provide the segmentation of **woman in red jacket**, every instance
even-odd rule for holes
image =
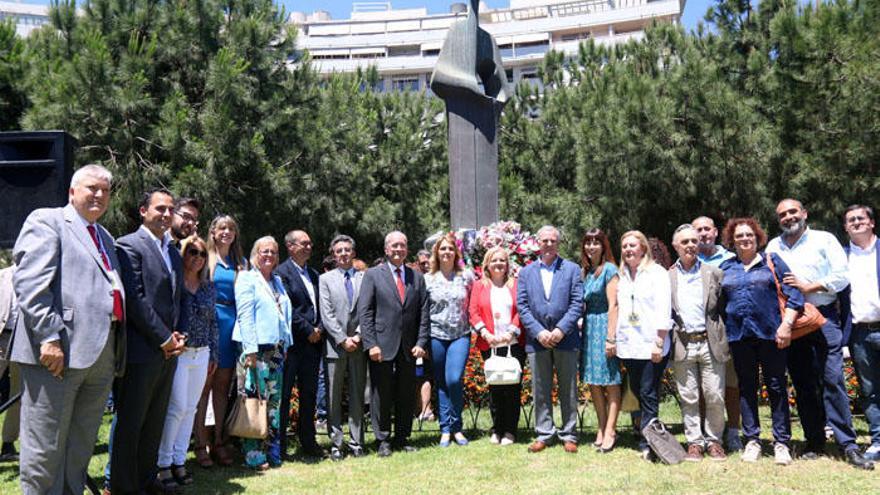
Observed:
[[[469,316],[470,324],[478,334],[477,345],[485,361],[490,355],[490,348],[496,348],[497,355],[506,356],[509,348],[512,355],[524,365],[525,356],[524,347],[524,337],[516,307],[516,280],[510,276],[509,256],[507,250],[501,247],[495,247],[488,250],[482,264],[483,278],[472,286],[469,307]],[[517,384],[490,386],[490,410],[493,421],[491,443],[505,445],[514,444],[520,413],[521,382]]]

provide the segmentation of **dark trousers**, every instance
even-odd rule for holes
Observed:
[[[629,377],[629,387],[639,401],[641,418],[640,424],[643,429],[652,420],[658,417],[659,411],[659,387],[668,359],[668,353],[660,362],[655,363],[650,360],[632,359],[622,359]],[[643,449],[648,447],[647,441],[640,434],[639,448]]]
[[[112,440],[113,446],[111,457],[111,493],[123,495],[142,493],[156,476],[158,453],[177,362],[177,357],[167,360],[163,358],[144,363],[128,363],[123,377],[119,379],[114,388],[114,396],[117,418]]]
[[[869,423],[872,445],[880,446],[880,323],[874,323],[867,325],[854,325],[850,345],[853,361],[861,386],[863,405],[866,419]]]
[[[302,448],[307,449],[317,448],[315,424],[314,424],[319,371],[322,343],[313,344],[305,342],[296,344],[289,349],[284,364],[280,414],[281,450],[282,456],[286,454],[288,444],[286,432],[288,427],[291,395],[292,386],[297,386],[299,398],[297,434]]]
[[[493,422],[492,432],[501,438],[506,434],[516,435],[521,411],[521,382],[517,384],[489,386],[490,397],[489,404],[490,412]],[[526,354],[524,349],[518,345],[511,345],[511,355],[517,359],[524,368]],[[495,352],[500,356],[507,356],[507,347],[498,347]],[[490,350],[480,351],[484,361],[490,357]]]
[[[743,436],[748,440],[758,440],[760,435],[760,419],[758,413],[758,368],[760,364],[763,381],[767,388],[770,402],[773,435],[776,442],[788,445],[791,438],[790,412],[788,403],[787,384],[785,373],[788,350],[778,348],[775,341],[753,338],[748,338],[730,343],[730,349],[739,383]]]
[[[401,348],[395,357],[389,361],[377,362],[370,360],[369,364],[371,392],[371,401],[370,410],[372,427],[377,442],[385,443],[390,441],[392,420],[392,412],[394,417],[394,444],[405,444],[411,432],[414,412],[416,388],[415,369],[415,360],[405,355],[405,350]]]
[[[818,307],[827,320],[821,329],[799,339],[793,341],[788,354],[788,367],[796,393],[796,402],[808,449],[820,450],[826,441],[824,429],[826,424],[832,428],[837,443],[845,450],[857,448],[855,435],[843,375],[842,333],[838,323],[839,318],[836,308],[832,305]]]

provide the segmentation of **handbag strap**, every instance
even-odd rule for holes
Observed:
[[[766,260],[769,269],[773,278],[776,287],[777,297],[780,308],[780,312],[784,315],[785,305],[788,299],[782,291],[781,287],[780,282],[776,273],[775,265],[772,260],[772,256],[771,253],[765,252]]]
[[[490,357],[494,357],[497,356],[497,347],[490,347]],[[506,357],[511,357],[512,355],[511,344],[506,345],[507,351]]]
[[[256,391],[256,395],[259,400],[265,400],[261,393],[258,375],[255,368],[250,368],[244,367],[243,363],[238,364],[245,368],[245,373],[253,373],[252,380]],[[246,376],[242,376],[238,387],[240,395],[246,395]]]

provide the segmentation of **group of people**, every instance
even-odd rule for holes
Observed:
[[[326,388],[330,459],[365,456],[365,387],[378,457],[416,450],[409,442],[414,415],[420,371],[428,360],[437,392],[441,447],[469,444],[462,427],[463,377],[472,339],[483,356],[511,356],[531,368],[536,438],[527,448],[535,454],[558,442],[570,453],[578,452],[578,378],[589,385],[598,420],[594,445],[599,453],[613,450],[625,382],[638,400],[642,428],[658,420],[660,380],[670,361],[681,401],[688,460],[725,460],[727,451],[743,448],[742,461],[757,462],[762,453],[758,407],[759,372],[770,398],[775,463],[792,462],[787,373],[794,385],[805,441],[804,460],[823,454],[827,424],[850,465],[869,470],[880,456],[880,291],[880,243],[874,233],[874,210],[860,205],[847,208],[843,222],[851,240],[845,250],[832,234],[806,227],[807,211],[796,199],[781,200],[776,210],[782,234],[771,241],[753,218],[731,218],[720,233],[706,216],[676,228],[671,243],[679,258],[667,269],[655,261],[647,237],[635,229],[620,236],[621,263],[616,263],[609,237],[600,229],[589,229],[581,239],[579,264],[559,256],[560,231],[549,225],[538,230],[539,258],[513,276],[509,253],[501,246],[488,247],[479,271],[466,268],[455,235],[442,235],[416,265],[407,265],[408,239],[401,231],[386,234],[383,258],[367,270],[357,265],[355,239],[340,233],[329,244],[332,263],[322,274],[307,266],[314,247],[308,233],[294,229],[283,238],[288,260],[280,263],[280,244],[270,235],[256,240],[246,258],[235,219],[222,214],[211,221],[206,240],[197,236],[200,203],[159,188],[145,193],[139,207],[142,226],[117,240],[98,223],[111,199],[112,174],[100,165],[85,165],[73,174],[67,207],[35,210],[26,220],[14,249],[13,299],[3,325],[13,333],[10,359],[17,364],[22,385],[20,481],[24,494],[81,492],[110,387],[115,405],[107,473],[111,494],[172,493],[193,481],[184,464],[193,432],[196,461],[205,468],[233,463],[234,451],[224,424],[231,394],[266,399],[268,435],[239,441],[245,465],[260,471],[279,466],[287,458],[292,388],[298,389],[297,434],[302,455],[327,457],[317,441],[314,420],[322,366]],[[518,431],[521,383],[490,386],[491,444],[513,445]],[[864,452],[857,446],[843,378],[842,347],[848,343],[861,381],[873,443]],[[802,336],[791,332],[811,304],[825,319],[820,329]],[[553,386],[558,386],[559,427],[553,419]],[[643,436],[639,447],[645,459],[653,457]],[[213,427],[205,425],[209,408],[213,413]]]

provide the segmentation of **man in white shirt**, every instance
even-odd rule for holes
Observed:
[[[850,316],[847,320],[847,325],[851,325],[850,350],[860,381],[865,413],[873,443],[864,454],[867,459],[874,461],[880,460],[880,377],[880,281],[880,241],[874,232],[875,223],[874,212],[871,207],[863,205],[854,205],[847,208],[844,214],[844,225],[850,241],[847,246],[850,287]]]
[[[766,250],[779,255],[793,272],[783,274],[783,282],[800,290],[808,302],[816,306],[827,320],[820,330],[792,341],[788,359],[789,372],[796,391],[797,405],[806,441],[803,459],[815,459],[824,452],[825,436],[825,424],[829,425],[848,462],[858,468],[873,469],[873,463],[863,457],[857,445],[843,377],[843,338],[837,306],[838,294],[848,286],[846,254],[837,239],[828,232],[809,229],[806,224],[807,212],[800,201],[793,199],[784,199],[777,205],[776,212],[782,234],[769,242]]]

